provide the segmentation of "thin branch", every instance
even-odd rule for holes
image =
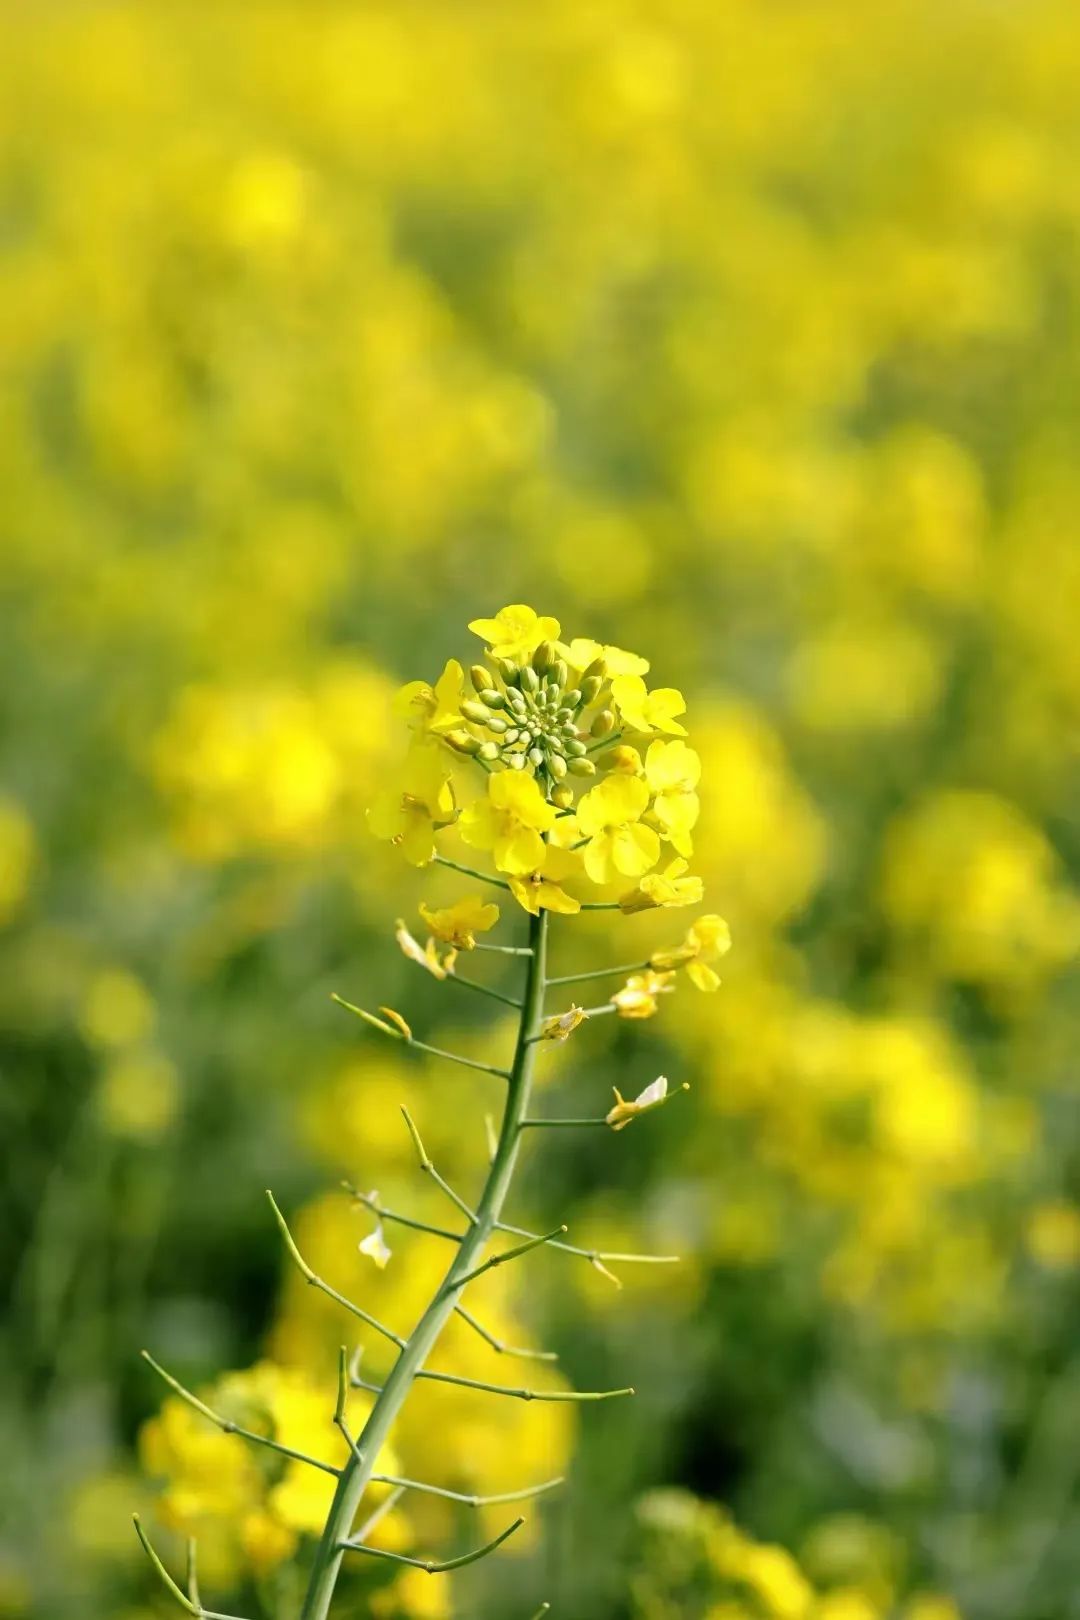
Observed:
[[[520,1000],[491,987],[471,979],[462,977],[457,969],[448,969],[446,982],[450,982],[464,987],[511,1008],[519,1010],[521,1006]]]
[[[548,1243],[568,1230],[564,1223],[547,1235],[530,1235],[527,1241],[492,1257],[482,1263],[463,1277],[455,1278],[445,1286],[445,1293],[455,1292],[484,1273],[521,1255],[538,1246]]]
[[[510,886],[508,882],[464,865],[436,852],[433,858],[436,863],[443,865],[462,874],[504,890],[509,890]]]
[[[166,1588],[186,1612],[196,1617],[196,1620],[240,1620],[238,1617],[204,1609],[199,1602],[191,1600],[171,1577],[143,1529],[139,1515],[134,1513],[133,1522],[138,1538],[151,1564]]]
[[[473,1227],[477,1224],[477,1216],[470,1207],[454,1190],[440,1174],[427,1154],[416,1126],[405,1105],[401,1105],[401,1111],[417,1152],[420,1167],[423,1172],[429,1175]]]
[[[556,1352],[510,1346],[494,1335],[479,1322],[475,1316],[459,1303],[455,1307],[456,1313],[465,1321],[498,1353],[521,1359],[531,1359],[552,1362],[558,1359]]]
[[[349,1384],[349,1369],[347,1346],[340,1346],[339,1351],[338,1384],[337,1398],[334,1415],[334,1423],[340,1430],[353,1456],[359,1464],[363,1464],[363,1457],[347,1423],[347,1399]]]
[[[534,955],[532,946],[516,947],[507,946],[476,940],[472,949],[507,955],[527,957]]]
[[[462,1235],[449,1230],[391,1210],[382,1205],[374,1194],[365,1194],[348,1181],[343,1181],[341,1185],[353,1199],[379,1218],[459,1244],[462,1240]]]
[[[302,1257],[292,1237],[287,1224],[269,1189],[266,1189],[266,1195],[289,1253],[308,1284],[318,1288],[399,1348],[404,1349],[405,1341],[398,1335],[319,1277]]]
[[[401,1477],[374,1473],[371,1477],[372,1482],[394,1485],[404,1490],[412,1490],[461,1503],[475,1508],[521,1501],[533,1498],[552,1490],[565,1482],[562,1475],[537,1485],[514,1491],[485,1495],[467,1494]]]
[[[337,1477],[340,1472],[335,1466],[287,1446],[270,1437],[248,1429],[219,1414],[197,1397],[170,1374],[145,1349],[140,1352],[142,1357],[166,1384],[184,1401],[226,1434],[232,1434]]]
[[[580,902],[580,910],[601,911],[608,911],[623,910],[619,902]]]
[[[617,965],[607,968],[560,976],[546,980],[548,987],[559,986],[607,977],[628,975],[646,970],[651,965],[647,959],[642,962]]]
[[[399,1030],[337,994],[332,992],[331,999],[339,1005],[362,1019],[366,1024],[392,1039],[400,1040],[410,1047],[434,1056],[442,1058],[468,1068],[509,1080],[509,1072],[504,1069],[468,1058],[419,1040],[405,1029]]]
[[[621,740],[624,734],[623,730],[617,730],[597,740],[588,746],[586,750],[587,756],[597,753],[614,746]]]
[[[393,1562],[419,1568],[431,1574],[449,1572],[466,1566],[492,1553],[511,1535],[517,1531],[525,1521],[521,1516],[489,1542],[471,1552],[453,1559],[443,1561],[423,1560],[370,1547],[350,1539],[338,1544],[343,1550],[356,1551],[383,1558]]]
[[[520,1387],[503,1386],[456,1375],[422,1369],[416,1375],[418,1379],[433,1381],[523,1400],[556,1403],[595,1401],[625,1396],[633,1396],[636,1392],[632,1387],[596,1392],[558,1391],[536,1391]]]
[[[540,1606],[530,1618],[530,1620],[542,1620],[550,1612],[551,1604],[545,1601]]]
[[[552,1238],[550,1247],[583,1258],[603,1271],[603,1261],[615,1264],[674,1264],[680,1262],[680,1257],[673,1255],[650,1255],[585,1249]],[[495,1228],[507,1234],[524,1238],[534,1236],[529,1231],[497,1220]],[[618,1279],[613,1279],[619,1287]],[[610,1277],[612,1273],[604,1273]]]
[[[186,1583],[188,1595],[190,1600],[197,1610],[202,1608],[198,1582],[197,1561],[197,1544],[194,1537],[187,1537],[187,1556]]]
[[[551,1118],[524,1118],[520,1123],[520,1128],[550,1128],[607,1125],[607,1120],[603,1117],[555,1117]]]
[[[364,1542],[382,1520],[396,1505],[405,1492],[405,1487],[401,1486],[391,1491],[387,1497],[369,1516],[355,1533],[352,1539],[355,1545]]]

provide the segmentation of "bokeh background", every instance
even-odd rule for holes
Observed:
[[[545,0],[531,6],[460,3],[4,4],[0,65],[0,949],[0,1253],[10,1310],[0,1357],[0,1616],[148,1620],[168,1612],[129,1528],[138,1506],[175,1563],[178,1525],[199,1528],[208,1602],[262,1620],[296,1615],[295,1551],[320,1504],[295,1481],[161,1406],[142,1344],[200,1388],[231,1371],[230,1399],[275,1402],[305,1434],[328,1399],[341,1323],[287,1276],[261,1191],[272,1184],[313,1260],[406,1328],[445,1255],[402,1234],[382,1275],[355,1248],[368,1227],[336,1187],[342,1175],[424,1208],[396,1107],[407,1099],[443,1169],[468,1189],[483,1167],[485,1086],[391,1056],[328,1003],[332,988],[401,1006],[420,1029],[490,1053],[504,1032],[407,967],[392,945],[393,918],[460,891],[442,875],[414,874],[364,832],[363,808],[399,747],[393,689],[470,653],[465,621],[518,600],[651,658],[656,682],[683,688],[706,774],[697,866],[736,940],[718,996],[679,995],[652,1024],[588,1027],[550,1070],[553,1097],[599,1104],[627,1068],[692,1080],[690,1098],[624,1135],[539,1146],[516,1194],[520,1216],[618,1247],[679,1248],[684,1267],[626,1270],[621,1294],[585,1266],[549,1253],[486,1294],[487,1314],[515,1339],[560,1351],[560,1375],[584,1387],[633,1381],[639,1399],[583,1412],[418,1393],[396,1443],[400,1462],[430,1478],[491,1490],[568,1467],[571,1481],[506,1552],[450,1584],[364,1568],[341,1587],[339,1615],[515,1620],[549,1597],[557,1620],[1053,1620],[1080,1614],[1080,1122],[1076,1108],[1080,542],[1080,33],[1072,0]],[[633,959],[686,913],[582,926],[559,947],[567,964]],[[477,1524],[424,1506],[387,1529],[402,1549],[464,1546]],[[507,1371],[477,1339],[453,1339],[444,1364],[492,1378]]]

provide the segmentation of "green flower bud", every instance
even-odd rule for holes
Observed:
[[[526,762],[524,754],[517,753],[509,755],[507,762],[510,768],[518,771],[523,770]]]
[[[479,699],[490,709],[499,710],[506,707],[507,699],[505,694],[493,688],[486,688],[479,693]]]
[[[580,706],[582,699],[582,694],[580,690],[575,688],[565,693],[563,700],[563,704],[573,710]]]
[[[532,668],[539,673],[548,669],[556,655],[556,650],[552,641],[542,641],[535,650],[532,656]]]
[[[466,731],[456,730],[446,734],[445,741],[454,750],[465,756],[474,756],[480,752],[481,744],[479,740]]]
[[[489,712],[483,704],[474,700],[464,700],[461,706],[461,711],[464,716],[480,725],[486,725],[491,717]]]
[[[542,750],[538,747],[534,747],[529,751],[528,760],[533,766],[538,769],[545,763],[545,756]]]
[[[530,665],[525,665],[519,672],[518,679],[521,690],[526,693],[536,693],[539,687],[539,678],[536,672]]]
[[[514,727],[507,730],[504,737],[504,746],[508,746],[517,742],[521,734],[518,728]]]
[[[508,722],[500,716],[494,715],[490,715],[487,721],[487,728],[491,731],[498,735],[507,732],[508,728]]]
[[[562,659],[556,661],[552,667],[551,674],[555,681],[558,688],[564,688],[569,677],[569,672],[568,667]]]
[[[518,714],[523,714],[527,708],[526,700],[523,694],[515,688],[510,688],[506,694],[507,705]]]
[[[582,680],[598,677],[602,679],[606,673],[606,664],[604,658],[600,657],[589,664],[583,673]]]
[[[565,759],[557,753],[549,751],[547,758],[548,770],[556,780],[561,780],[566,776],[568,767]]]
[[[474,664],[469,671],[471,681],[476,691],[481,694],[487,689],[491,687],[491,675],[489,670],[480,664]]]
[[[590,730],[592,736],[597,737],[605,736],[613,730],[616,722],[614,712],[609,709],[605,709],[598,714],[593,721]]]
[[[596,768],[591,760],[579,757],[569,760],[568,769],[570,773],[580,776],[591,776],[595,774]]]
[[[506,659],[493,657],[492,662],[494,667],[507,685],[513,686],[518,683],[519,671],[516,665],[511,661]]]
[[[493,741],[486,741],[479,746],[477,753],[477,757],[488,762],[493,762],[498,759],[500,754],[499,745]]]
[[[588,705],[595,700],[599,693],[603,684],[602,676],[590,676],[581,678],[580,689],[583,702]]]
[[[575,757],[580,757],[585,755],[587,750],[586,744],[575,737],[567,739],[564,745],[564,749],[567,755]]]

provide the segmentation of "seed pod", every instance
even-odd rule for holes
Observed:
[[[493,741],[486,741],[479,746],[477,753],[477,757],[488,762],[493,762],[499,758],[500,752],[499,745]]]
[[[590,730],[593,737],[601,737],[607,735],[615,728],[615,713],[609,709],[605,709],[598,714],[593,721]]]
[[[519,672],[518,679],[521,690],[526,693],[536,693],[539,687],[539,678],[536,672],[530,665],[525,665]]]
[[[599,676],[582,677],[580,688],[583,702],[588,705],[595,700],[599,693],[603,684],[603,679]]]
[[[479,699],[488,709],[500,710],[506,707],[507,699],[505,694],[493,688],[488,687],[479,692]]]
[[[585,755],[587,750],[586,744],[579,739],[575,737],[566,740],[564,748],[567,755],[575,757],[580,757]]]
[[[570,773],[580,776],[591,776],[595,774],[596,768],[593,762],[586,758],[579,757],[569,760],[568,769]]]
[[[573,791],[568,785],[562,785],[555,788],[551,795],[551,800],[558,808],[567,809],[573,805]]]
[[[487,728],[491,731],[498,735],[506,733],[508,729],[508,722],[503,717],[496,715],[490,715],[487,721]]]
[[[491,687],[491,678],[490,671],[482,665],[474,664],[469,671],[470,679],[475,690],[481,694],[487,689]]]
[[[540,673],[548,669],[556,656],[556,650],[554,645],[550,640],[545,640],[538,645],[532,656],[532,666],[535,671]]]
[[[557,753],[549,751],[547,755],[547,764],[550,774],[557,780],[561,780],[566,776],[568,767],[565,759]]]
[[[466,756],[474,756],[480,752],[481,744],[479,740],[468,732],[461,730],[456,730],[446,734],[445,739],[446,743],[457,752]]]
[[[582,699],[582,694],[580,690],[576,688],[565,693],[563,700],[563,704],[573,710],[580,706]]]
[[[538,770],[545,762],[545,756],[542,750],[538,747],[534,747],[529,751],[528,758],[529,762]]]
[[[461,705],[461,712],[467,718],[481,725],[486,725],[490,717],[489,711],[483,704],[475,700],[464,700]]]

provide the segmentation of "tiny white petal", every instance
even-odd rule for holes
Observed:
[[[635,1107],[645,1108],[662,1100],[667,1095],[668,1081],[665,1076],[660,1076],[642,1091],[635,1100]]]
[[[385,1269],[392,1252],[386,1242],[381,1225],[377,1225],[374,1230],[359,1243],[358,1247],[360,1252],[371,1258],[379,1269]]]

